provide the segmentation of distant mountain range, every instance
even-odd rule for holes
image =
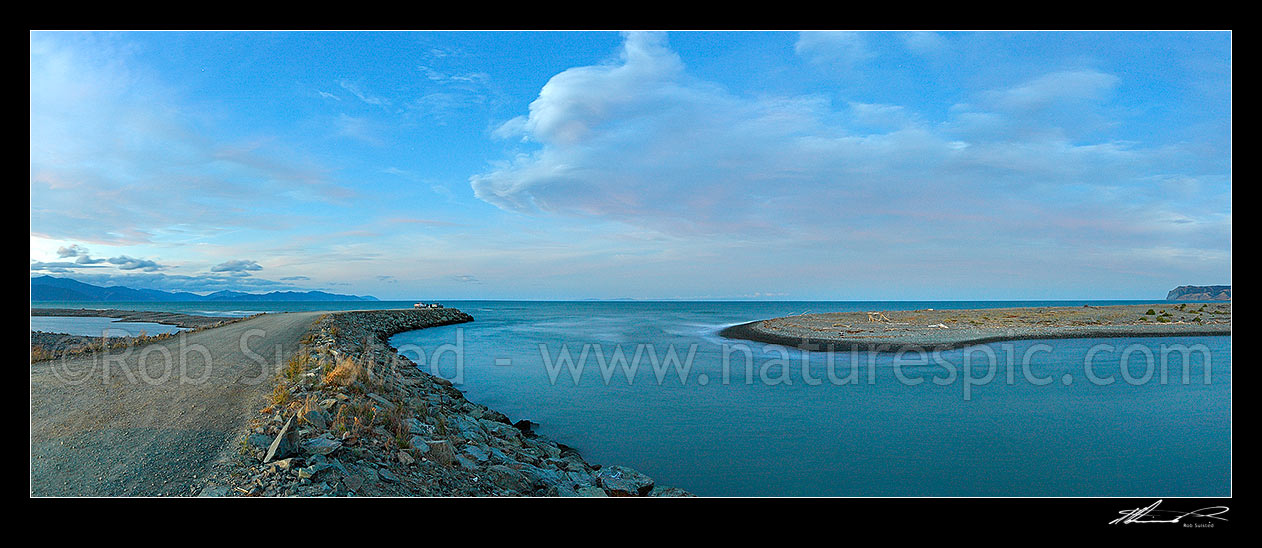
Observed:
[[[1231,285],[1195,286],[1187,285],[1189,286],[1180,286],[1170,291],[1167,296],[1167,300],[1204,301],[1231,301]]]
[[[220,291],[204,295],[185,292],[172,292],[149,289],[137,289],[121,286],[102,287],[66,278],[46,276],[31,278],[31,301],[67,301],[122,302],[183,301],[220,301],[243,302],[276,301],[377,301],[376,297],[334,294],[320,291],[276,291],[260,294],[231,291]]]

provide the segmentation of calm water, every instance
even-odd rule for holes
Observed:
[[[1220,496],[1231,495],[1231,337],[1104,339],[998,343],[926,357],[862,354],[825,354],[719,338],[715,332],[727,325],[795,313],[889,309],[956,308],[1084,304],[1088,301],[966,302],[532,302],[445,301],[474,316],[476,322],[397,334],[391,341],[428,369],[458,382],[469,398],[520,419],[536,421],[542,434],[579,449],[592,462],[629,464],[668,485],[680,486],[701,495],[982,496]],[[228,314],[268,311],[409,307],[411,302],[369,303],[111,303],[109,307]],[[615,358],[619,348],[629,369],[639,349],[639,366],[630,376]],[[1161,382],[1163,344],[1169,357],[1166,382]],[[1090,301],[1094,305],[1160,301]]]
[[[181,328],[174,326],[149,322],[119,322],[111,318],[101,317],[70,317],[48,316],[30,316],[32,330],[39,331],[98,337],[103,336],[137,336],[143,333],[150,335],[179,332]]]

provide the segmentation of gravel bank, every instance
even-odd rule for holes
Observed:
[[[457,309],[333,312],[318,318],[302,349],[283,369],[268,404],[249,422],[228,480],[209,482],[202,494],[214,496],[688,496],[684,490],[656,485],[652,479],[628,467],[589,464],[574,450],[533,433],[527,421],[512,422],[505,415],[467,400],[449,381],[422,371],[386,343],[395,333],[473,320]]]
[[[1231,334],[1231,303],[1162,303],[1142,305],[1005,308],[988,309],[849,312],[792,316],[757,321],[729,327],[719,333],[724,337],[818,350],[827,348],[895,352],[909,348],[944,349],[1011,340],[1117,337],[1203,336]]]
[[[242,318],[191,315],[187,314],[155,311],[134,311],[111,309],[85,309],[31,308],[30,316],[94,317],[104,317],[115,318],[120,321],[156,323],[184,328],[208,328],[239,320]]]

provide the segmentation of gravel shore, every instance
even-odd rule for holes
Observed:
[[[217,326],[241,318],[218,316],[203,316],[178,313],[154,311],[134,311],[111,309],[87,309],[31,308],[30,316],[94,317],[102,317],[115,318],[119,321],[156,323],[184,328],[201,328]]]
[[[1119,337],[1205,336],[1231,334],[1231,303],[1161,303],[1139,305],[1015,308],[854,312],[798,315],[757,321],[729,327],[719,333],[724,337],[818,350],[827,348],[895,352],[909,348],[944,349],[1011,340]]]

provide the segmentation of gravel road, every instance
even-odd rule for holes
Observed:
[[[262,407],[280,365],[299,348],[299,341],[321,312],[269,314],[141,347],[100,354],[35,363],[31,367],[31,494],[37,496],[194,496],[208,478],[223,474],[225,459],[236,451],[236,438],[243,431],[246,420]]]

